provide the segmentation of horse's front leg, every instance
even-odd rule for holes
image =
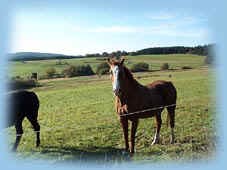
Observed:
[[[138,119],[136,119],[132,121],[131,134],[131,150],[130,148],[131,153],[134,153],[135,139],[136,132],[138,125]]]
[[[125,149],[127,152],[129,148],[128,137],[128,119],[127,119],[124,117],[120,117],[121,127],[122,125],[123,131],[125,142]]]

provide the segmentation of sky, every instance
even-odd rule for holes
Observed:
[[[10,37],[10,47],[9,52],[41,52],[58,53],[70,55],[84,55],[90,53],[112,52],[118,50],[124,50],[129,52],[151,47],[170,46],[193,46],[207,44],[215,42],[212,36],[211,19],[216,10],[213,4],[206,3],[206,8],[202,8],[202,1],[195,3],[196,1],[185,2],[175,1],[168,2],[160,0],[159,2],[142,0],[138,1],[128,0],[111,0],[107,1],[101,0],[86,0],[82,1],[72,0],[60,1],[44,0],[21,0],[14,3],[11,8]]]
[[[133,164],[126,164],[123,169],[149,169],[154,166],[157,169],[179,170],[204,169],[208,170],[221,169],[226,166],[227,148],[226,146],[227,142],[226,124],[227,120],[226,113],[227,108],[226,101],[227,92],[226,87],[227,81],[226,77],[227,69],[226,46],[227,24],[225,21],[227,14],[227,0],[218,1],[196,0],[180,1],[172,0],[168,3],[161,0],[150,1],[138,0],[137,4],[135,1],[118,0],[105,2],[100,0],[94,0],[90,1],[84,0],[76,1],[64,0],[62,3],[57,0],[53,1],[31,0],[27,1],[23,0],[14,1],[8,9],[9,0],[0,0],[0,19],[1,23],[0,34],[0,56],[4,56],[8,48],[6,44],[10,41],[10,51],[34,51],[57,52],[69,54],[85,53],[95,51],[122,49],[127,49],[134,50],[146,47],[162,45],[164,46],[177,44],[186,45],[192,45],[213,42],[217,41],[218,46],[217,51],[217,60],[218,64],[216,77],[217,99],[217,135],[220,136],[218,142],[217,151],[213,160],[204,161],[179,164],[138,164],[138,168]],[[44,162],[37,161],[26,164],[24,162],[16,163],[11,157],[6,150],[7,149],[3,143],[4,139],[0,139],[0,161],[6,169],[29,169],[70,169],[66,166],[62,165],[48,165]],[[4,57],[0,57],[0,80],[4,82],[7,73],[4,69],[8,61]],[[141,28],[155,27],[161,26],[157,30],[167,33],[159,34],[155,33],[145,36],[145,30]],[[4,96],[0,96],[0,109],[4,112],[5,101]],[[0,88],[1,94],[5,93],[4,83],[1,83]],[[188,37],[179,36],[181,32],[186,32]],[[115,166],[107,168],[112,169],[119,169],[123,167]],[[101,34],[97,31],[99,27],[103,28]],[[93,165],[91,168],[85,166],[84,169],[95,169]],[[172,35],[167,36],[168,31],[172,31]],[[167,26],[173,23],[172,30]],[[140,28],[138,32],[132,30],[139,27]],[[79,165],[72,168],[82,169]],[[11,37],[9,41],[7,37],[8,32]],[[209,34],[202,37],[200,33]],[[0,120],[4,120],[2,113]],[[215,36],[211,33],[215,30]],[[9,24],[8,18],[12,22]],[[97,30],[92,32],[87,30]],[[191,17],[191,22],[188,21]],[[8,25],[12,26],[9,29]],[[83,46],[82,39],[85,45]],[[10,14],[12,16],[5,16]]]

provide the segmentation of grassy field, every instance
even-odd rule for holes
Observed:
[[[9,62],[10,68],[9,76],[19,76],[24,77],[31,76],[32,71],[33,72],[37,72],[41,76],[46,74],[46,69],[50,67],[54,67],[56,69],[57,73],[61,73],[63,69],[64,69],[70,66],[68,65],[73,65],[90,64],[94,72],[95,70],[96,72],[96,66],[102,62],[104,62],[103,61],[96,58],[77,58],[79,59],[75,59],[61,60],[61,65],[58,64],[59,60],[45,60],[37,61],[15,62]],[[145,62],[149,64],[150,68],[150,70],[159,70],[161,65],[164,63],[169,63],[170,67],[170,69],[178,69],[183,66],[189,66],[193,68],[199,67],[199,66],[203,65],[205,56],[200,56],[188,54],[187,55],[183,54],[176,54],[172,55],[150,55],[132,56],[128,56],[124,58],[129,59],[127,64],[129,67],[133,64],[140,62]]]
[[[136,136],[136,152],[133,157],[123,151],[124,143],[121,127],[114,108],[114,101],[111,83],[108,75],[104,76],[78,77],[69,79],[49,80],[40,81],[41,86],[32,90],[36,92],[39,97],[40,101],[39,121],[41,126],[41,146],[35,149],[35,136],[28,121],[23,121],[24,133],[15,158],[20,159],[30,158],[39,159],[44,159],[53,162],[77,162],[81,163],[94,162],[99,164],[106,163],[138,162],[147,163],[172,161],[176,162],[202,160],[210,160],[215,156],[216,140],[216,115],[214,102],[212,96],[212,90],[215,84],[215,80],[210,69],[206,66],[201,67],[203,59],[201,56],[184,55],[185,60],[180,60],[180,55],[173,56],[169,55],[166,56],[151,56],[150,61],[148,56],[135,56],[129,59],[129,64],[138,61],[145,61],[149,63],[159,63],[166,62],[181,66],[187,64],[196,68],[189,70],[161,71],[141,73],[134,74],[138,81],[143,84],[162,79],[172,81],[177,88],[178,96],[176,114],[176,129],[175,127],[176,140],[176,144],[170,144],[170,130],[166,126],[166,111],[162,112],[163,124],[161,131],[161,144],[150,146],[155,132],[155,123],[154,118],[145,119],[140,121]],[[15,137],[15,129],[12,127],[7,130],[9,134],[9,148],[12,147]],[[96,59],[90,59],[90,63]],[[23,68],[23,72],[27,69]]]

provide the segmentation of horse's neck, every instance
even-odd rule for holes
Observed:
[[[134,99],[139,97],[140,93],[138,93],[140,90],[142,86],[140,83],[139,83],[134,79],[132,80],[128,80],[122,84],[124,84],[122,91],[122,94],[120,98],[119,96],[119,99],[122,105],[123,104],[129,104],[130,101]]]

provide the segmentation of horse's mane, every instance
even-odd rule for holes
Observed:
[[[123,66],[123,69],[127,78],[131,81],[131,80],[135,80],[135,78],[134,78],[132,73],[131,72],[127,67]]]
[[[142,85],[138,82],[137,81],[134,77],[130,70],[125,66],[123,64],[123,69],[125,73],[126,76],[130,82],[136,86]]]

